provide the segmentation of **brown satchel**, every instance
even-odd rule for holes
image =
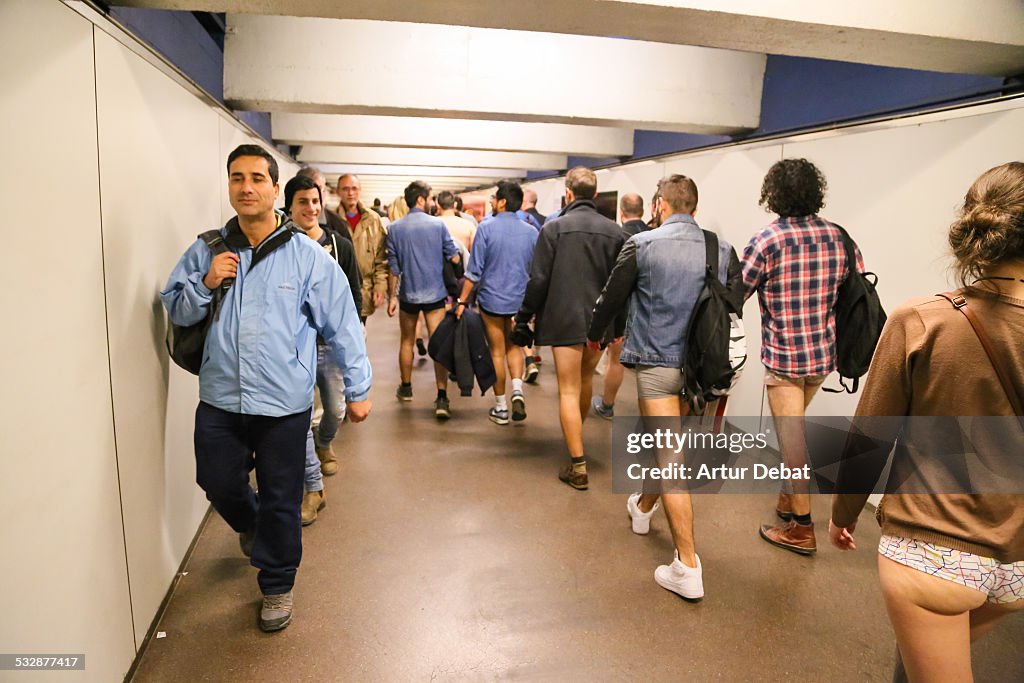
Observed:
[[[983,347],[996,373],[1015,415],[1024,417],[1024,411],[1019,398],[1009,380],[1009,374],[994,350],[991,340],[985,331],[979,318],[968,306],[968,302],[964,294],[956,292],[946,292],[937,294],[948,301],[967,318]]]

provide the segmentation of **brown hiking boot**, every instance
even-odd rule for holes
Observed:
[[[301,506],[301,520],[302,526],[307,526],[315,522],[318,516],[318,512],[324,508],[326,504],[323,490],[319,491],[308,491],[304,494]]]
[[[338,470],[338,461],[330,443],[326,448],[316,447],[316,452],[321,465],[321,473],[326,476],[330,476],[336,474]]]
[[[780,492],[776,507],[776,515],[785,522],[791,521],[793,515],[792,500],[791,494],[783,493]]]
[[[580,472],[575,472],[572,464],[568,464],[564,469],[560,471],[558,476],[561,481],[578,490],[588,490],[588,475],[586,471]]]
[[[811,555],[816,553],[816,542],[813,523],[806,526],[798,524],[793,520],[777,526],[765,525],[760,526],[760,536],[765,540],[775,546],[803,555]]]

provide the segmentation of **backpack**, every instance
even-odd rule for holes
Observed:
[[[744,331],[742,323],[742,293],[732,290],[739,287],[741,280],[724,284],[718,279],[719,263],[719,241],[714,233],[704,230],[706,257],[705,282],[692,312],[686,333],[686,350],[682,368],[685,392],[694,415],[703,415],[708,402],[728,394],[740,376],[747,357]]]
[[[202,363],[207,335],[214,321],[218,318],[220,307],[228,290],[233,283],[234,278],[226,278],[213,293],[213,297],[206,317],[198,323],[188,326],[181,326],[169,321],[165,340],[169,355],[175,364],[193,374],[198,375]],[[297,230],[293,226],[262,244],[253,255],[249,270],[270,253],[288,241]],[[219,229],[214,229],[202,233],[197,237],[205,242],[214,256],[229,250]]]
[[[887,317],[876,290],[878,278],[874,273],[857,273],[856,249],[854,242],[843,227],[836,225],[842,235],[848,266],[847,276],[839,287],[835,305],[837,370],[840,376],[841,389],[822,388],[829,393],[855,393],[859,387],[859,379],[867,373],[876,346]],[[852,379],[852,385],[847,385],[843,378]]]

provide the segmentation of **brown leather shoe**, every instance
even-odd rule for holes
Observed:
[[[578,490],[588,490],[588,475],[586,471],[582,472],[575,472],[572,464],[568,464],[564,469],[559,472],[559,480]]]
[[[793,515],[792,500],[791,494],[784,493],[780,492],[776,507],[776,515],[785,522],[791,521]]]
[[[319,491],[308,491],[304,494],[301,506],[301,520],[302,526],[307,526],[315,522],[318,516],[318,512],[324,508],[326,504],[323,490]]]
[[[765,525],[760,526],[760,536],[772,545],[803,555],[811,555],[816,553],[816,542],[813,523],[806,526],[798,524],[793,520],[777,526]]]
[[[324,476],[330,476],[336,474],[338,470],[338,461],[331,445],[329,443],[326,448],[322,448],[318,447],[315,449],[319,460],[321,464],[321,471]]]

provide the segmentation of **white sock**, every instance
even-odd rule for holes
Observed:
[[[507,410],[507,406],[506,397],[503,395],[495,397],[496,406],[498,410]]]
[[[523,380],[520,378],[512,378],[512,384],[513,392],[517,392],[522,393],[523,389]]]

